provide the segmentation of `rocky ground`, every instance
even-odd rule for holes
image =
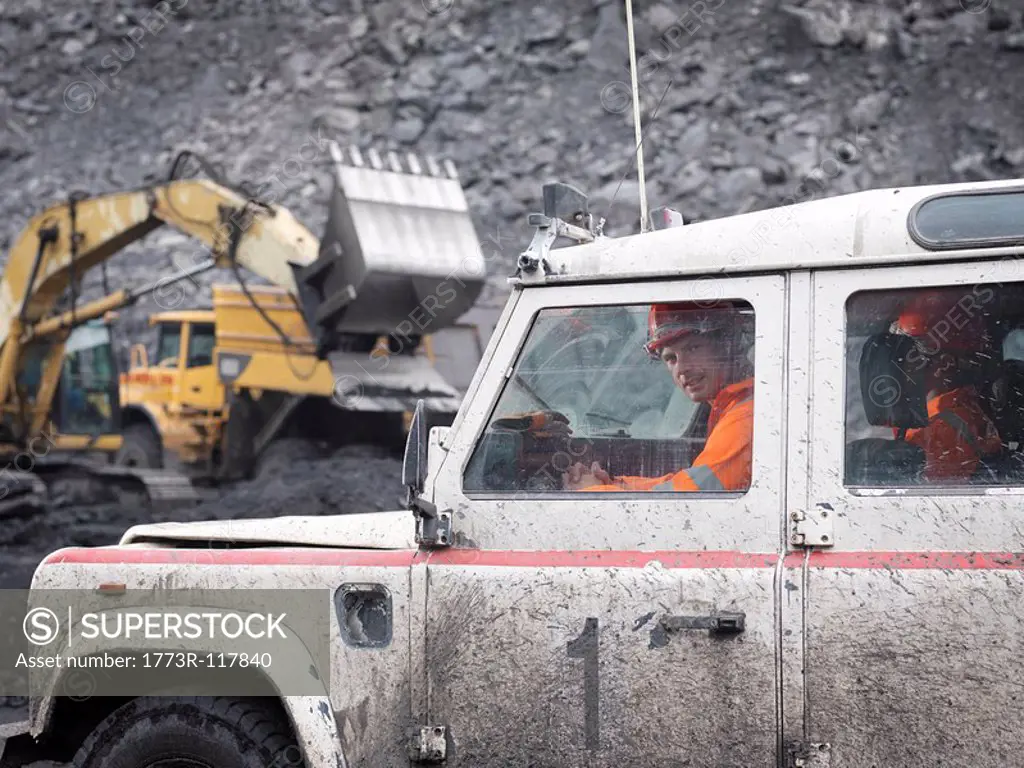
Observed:
[[[460,170],[481,239],[500,278],[529,239],[524,216],[538,207],[541,183],[559,178],[584,188],[611,235],[637,230],[637,191],[623,4],[598,0],[491,0],[262,0],[145,0],[0,0],[0,253],[7,249],[33,213],[75,191],[105,193],[163,179],[176,152],[188,148],[205,154],[229,177],[261,189],[319,232],[329,183],[323,139],[451,157]],[[1024,0],[701,0],[635,0],[648,200],[651,205],[672,205],[691,221],[877,186],[1024,176],[1024,125],[1019,96],[1024,87]],[[311,513],[391,504],[399,493],[397,461],[382,459],[371,480],[329,462],[297,471],[292,488],[233,490],[242,501],[210,504],[181,515],[273,515],[295,490]],[[61,545],[110,541],[131,522],[132,511],[78,511],[59,521],[32,521],[3,552],[3,580],[15,582],[30,573],[38,554]],[[153,280],[195,262],[195,247],[172,232],[157,232],[112,260],[107,278],[115,285]],[[122,316],[122,349],[145,332],[145,316],[161,308],[148,298]],[[184,304],[202,300],[217,273],[189,285]]]

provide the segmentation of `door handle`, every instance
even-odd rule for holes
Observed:
[[[191,388],[190,386],[190,391],[194,393],[198,393],[202,390],[200,386],[192,386]]]
[[[707,616],[664,616],[659,623],[666,632],[673,632],[685,630],[708,630],[713,634],[734,634],[743,632],[745,628],[745,612],[723,612]]]

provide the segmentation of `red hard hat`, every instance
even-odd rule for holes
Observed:
[[[644,348],[652,357],[658,357],[662,348],[667,344],[689,334],[741,330],[743,319],[738,307],[730,301],[717,301],[711,307],[689,302],[652,304],[649,311],[648,320],[648,341]]]
[[[919,339],[932,354],[941,351],[975,351],[985,349],[989,341],[987,330],[979,303],[968,287],[943,290],[939,289],[918,293],[908,301],[893,326],[894,331]]]

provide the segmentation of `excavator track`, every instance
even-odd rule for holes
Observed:
[[[90,472],[93,476],[116,485],[121,489],[131,492],[144,491],[150,504],[180,504],[200,501],[200,496],[188,476],[171,470],[155,469],[147,469],[119,466],[89,467]]]
[[[40,484],[50,505],[64,503],[137,503],[156,511],[198,503],[202,498],[187,476],[172,470],[139,468],[100,464],[70,458],[54,461],[40,462],[33,469],[33,474],[38,477],[39,483],[33,486],[32,496],[37,496]]]

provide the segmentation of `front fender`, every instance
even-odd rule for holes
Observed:
[[[336,722],[331,709],[326,683],[311,652],[295,632],[288,632],[288,638],[274,643],[271,667],[236,668],[238,678],[258,676],[264,687],[274,690],[290,720],[297,745],[301,751],[307,768],[348,768]],[[86,669],[64,667],[56,670],[43,679],[40,695],[32,697],[30,708],[30,734],[37,739],[56,726],[53,719],[57,700],[64,694],[81,701],[95,693],[99,684],[92,672]],[[154,654],[182,652],[182,648],[165,639],[141,639],[131,647],[113,648],[101,639],[83,641],[78,631],[73,650],[65,640],[59,652],[62,657],[80,659],[104,655],[136,660],[135,664],[157,663]],[[186,651],[198,654],[232,654],[261,652],[255,642],[238,639],[227,641],[197,641]],[[302,689],[308,695],[285,695],[283,691],[296,690],[296,680],[302,681]],[[107,614],[126,613],[132,609],[107,609]],[[241,692],[223,691],[214,695],[246,695]],[[75,622],[74,629],[81,628],[81,622]]]
[[[302,751],[306,768],[347,768],[348,764],[344,755],[336,720],[331,709],[330,702],[327,696],[282,697],[282,703],[288,714],[299,747]]]
[[[161,414],[154,404],[145,401],[141,401],[126,405],[120,407],[122,424],[127,425],[131,423],[146,423],[159,435],[163,435]]]

